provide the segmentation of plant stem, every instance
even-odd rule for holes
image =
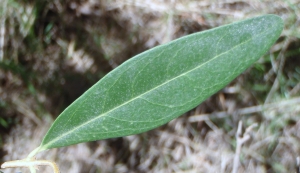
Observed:
[[[60,172],[58,167],[55,162],[50,161],[46,160],[38,160],[30,159],[26,158],[28,159],[18,160],[10,161],[6,162],[1,165],[1,168],[7,168],[24,167],[28,167],[30,169],[31,173],[36,173],[36,170],[37,166],[51,166],[53,168],[53,172],[55,173],[59,173]]]
[[[27,157],[27,159],[32,159],[37,153],[41,151],[39,146],[38,148],[34,149]]]

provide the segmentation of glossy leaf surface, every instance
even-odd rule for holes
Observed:
[[[87,91],[59,115],[44,138],[38,150],[40,151],[51,148],[66,146],[78,143],[141,133],[153,129],[166,123],[198,105],[207,98],[221,89],[262,56],[274,43],[280,35],[283,28],[283,21],[275,15],[265,15],[209,30],[182,37],[167,44],[156,47],[134,57],[122,64],[104,77]]]

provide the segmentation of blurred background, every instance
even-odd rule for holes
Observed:
[[[286,172],[298,172],[297,159],[300,154],[300,8],[300,0],[165,0],[49,0],[45,1],[33,0],[0,0],[0,7],[0,163],[8,160],[23,159],[38,146],[53,121],[69,104],[107,73],[131,57],[157,45],[165,43],[182,36],[263,14],[278,14],[284,21],[285,26],[281,36],[273,47],[251,67],[226,87],[191,111],[161,127],[146,133],[120,138],[92,142],[46,151],[37,155],[38,159],[47,159],[56,161],[63,173],[138,173],[205,172],[209,173],[224,172],[257,172],[261,173]],[[5,173],[30,172],[25,168],[0,170]],[[250,137],[237,152],[237,140],[242,137]],[[235,137],[240,119],[243,125],[240,136]],[[50,168],[40,167],[39,172],[51,172]],[[258,125],[244,133],[246,127]],[[234,161],[235,157],[239,158],[238,164]]]

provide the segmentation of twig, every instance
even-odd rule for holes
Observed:
[[[13,104],[15,105],[18,112],[26,116],[30,119],[35,123],[36,123],[36,125],[42,126],[43,124],[41,120],[39,118],[27,104],[25,104],[25,102],[19,98],[15,97],[13,97]]]
[[[280,86],[280,80],[279,80],[282,76],[284,65],[285,65],[286,57],[284,54],[288,48],[292,40],[290,39],[286,39],[283,44],[282,48],[278,56],[279,57],[278,60],[277,64],[273,63],[275,64],[272,63],[272,70],[276,73],[276,77],[270,90],[265,100],[265,104],[269,103],[274,95],[274,94],[278,89]],[[294,24],[293,28],[295,26]]]
[[[298,156],[297,155],[296,162],[296,172],[299,173],[300,173],[300,157]]]
[[[278,108],[279,104],[280,106],[281,107],[295,105],[300,103],[300,97],[296,97],[296,98],[291,99],[278,102],[274,103],[264,104],[266,105],[261,105],[250,107],[239,109],[233,112],[222,111],[214,113],[209,114],[205,114],[190,116],[188,120],[190,122],[196,122],[208,120],[212,118],[223,118],[227,117],[231,114],[238,113],[236,114],[242,115],[254,113],[258,112],[262,112],[264,110],[274,108]]]
[[[4,6],[2,7],[4,11],[3,12],[3,16],[1,17],[0,26],[0,61],[3,61],[4,57],[4,45],[5,41],[4,43],[5,39],[5,25],[6,13],[7,5],[7,1],[5,0],[2,5]]]
[[[245,132],[243,136],[242,131],[242,121],[239,121],[239,123],[236,135],[236,140],[237,142],[235,155],[234,160],[232,173],[237,173],[239,165],[239,158],[241,151],[242,145],[251,138],[250,132],[253,131],[251,130],[257,126],[257,123],[255,123],[248,127]]]

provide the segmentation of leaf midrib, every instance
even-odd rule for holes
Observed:
[[[253,39],[253,36],[249,39],[239,44],[238,44],[230,49],[218,55],[217,55],[206,62],[205,62],[202,64],[175,77],[169,80],[168,80],[161,84],[139,95],[119,105],[104,113],[103,113],[96,117],[89,120],[84,123],[61,135],[55,138],[51,141],[45,144],[46,145],[41,145],[41,149],[48,149],[47,146],[48,146],[64,137],[82,127],[98,119],[115,110],[137,99],[142,97],[142,96],[147,94],[168,83],[189,73],[200,68],[210,62],[214,60],[222,55],[226,54],[231,51],[244,44],[248,42]],[[256,37],[264,32],[261,33],[255,36],[254,37]]]

